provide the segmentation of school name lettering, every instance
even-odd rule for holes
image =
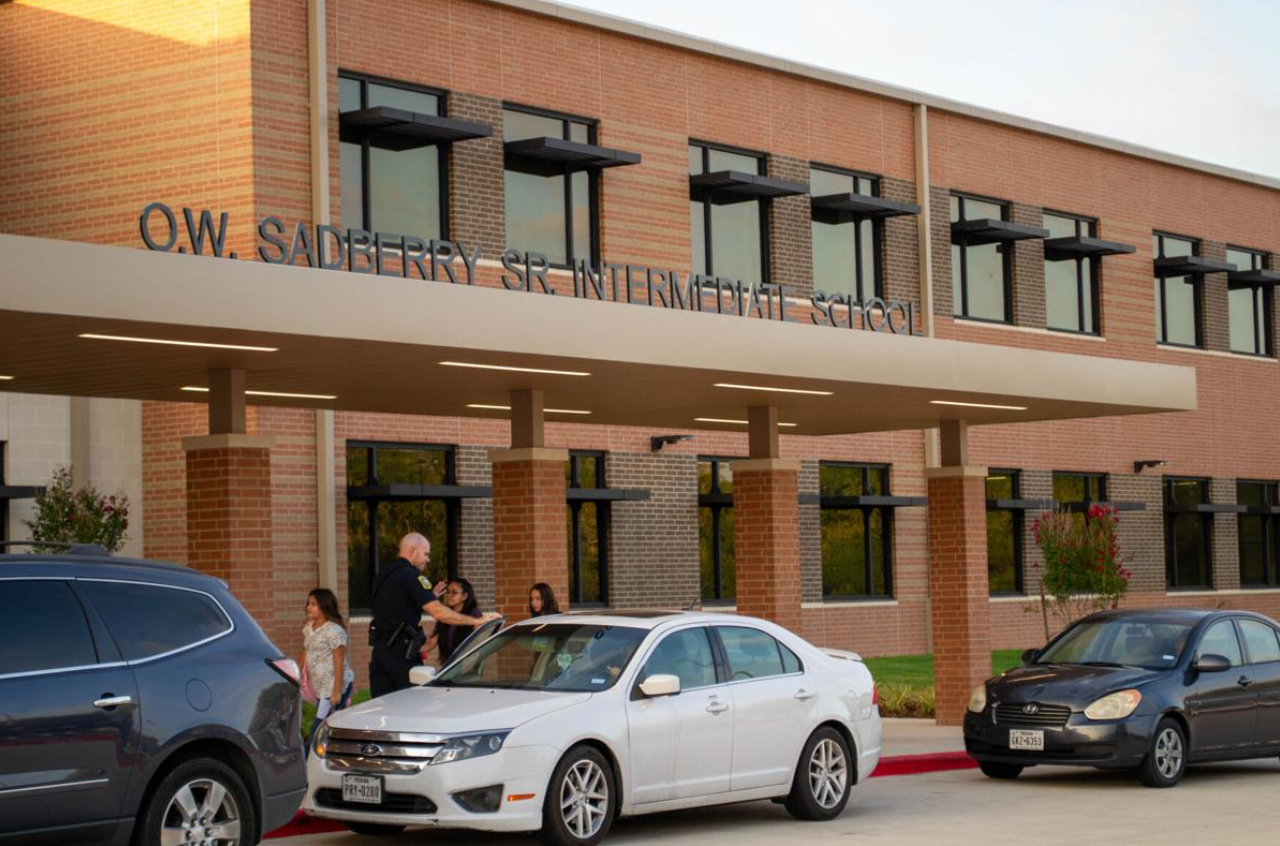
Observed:
[[[501,285],[509,290],[789,322],[803,322],[790,286],[777,283],[754,283],[722,277],[626,263],[575,261],[568,268],[569,280],[551,274],[567,268],[553,267],[545,254],[508,248],[501,255]],[[393,276],[475,286],[483,252],[481,246],[393,233],[298,222],[291,227],[276,216],[266,216],[257,223],[257,255],[262,262],[354,273]],[[182,208],[179,215],[164,203],[152,202],[139,215],[139,232],[146,247],[154,251],[238,259],[238,254],[225,250],[229,215]],[[848,294],[815,291],[807,298],[811,309],[807,317],[812,324],[911,335],[918,334],[915,303],[873,297],[859,300]]]

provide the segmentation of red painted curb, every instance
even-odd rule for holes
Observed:
[[[977,764],[964,751],[927,754],[883,757],[871,777],[900,776],[976,768]],[[309,817],[300,810],[290,823],[267,834],[264,839],[275,839],[334,832],[346,830],[341,822]]]

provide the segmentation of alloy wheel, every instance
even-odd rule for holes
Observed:
[[[175,793],[164,814],[160,840],[161,846],[241,846],[241,817],[235,800],[228,788],[215,779],[201,778],[187,783]]]
[[[1158,736],[1155,747],[1155,760],[1156,766],[1162,777],[1166,779],[1172,779],[1180,772],[1184,758],[1182,739],[1176,730],[1172,728],[1165,728]]]
[[[824,738],[815,747],[809,761],[809,781],[811,793],[814,799],[822,808],[829,809],[835,807],[844,795],[846,789],[848,776],[846,756],[839,744],[834,739]]]
[[[565,826],[577,839],[586,840],[597,834],[604,823],[609,807],[608,783],[604,771],[592,760],[580,760],[573,765],[565,775],[560,790],[560,809]]]

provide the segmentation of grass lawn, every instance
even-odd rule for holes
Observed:
[[[932,717],[934,713],[934,656],[927,655],[896,656],[864,659],[878,686],[882,716],[899,717]],[[999,650],[992,652],[992,675],[996,675],[1020,664],[1021,650]]]

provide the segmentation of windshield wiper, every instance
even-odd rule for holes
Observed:
[[[1121,668],[1130,667],[1133,665],[1104,661],[1090,661],[1088,662],[1081,662],[1079,666],[1089,666],[1104,667]]]

